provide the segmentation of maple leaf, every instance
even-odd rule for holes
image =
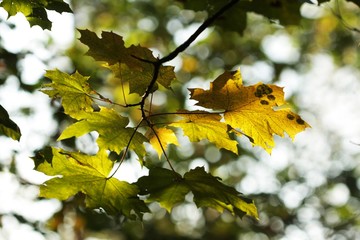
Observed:
[[[159,168],[150,169],[149,175],[140,178],[136,184],[139,186],[140,192],[141,195],[150,194],[148,200],[151,201],[158,201],[160,205],[169,211],[177,204],[183,202],[186,194],[191,191],[194,196],[194,201],[198,207],[211,207],[222,213],[225,209],[240,217],[247,215],[258,219],[258,215],[256,207],[253,201],[245,197],[234,189],[221,183],[219,178],[205,172],[204,167],[198,167],[191,170],[182,177],[179,174],[167,169]]]
[[[65,200],[75,195],[80,192],[85,194],[85,203],[88,208],[103,208],[108,214],[116,214],[120,213],[130,218],[134,218],[141,215],[145,212],[149,211],[144,202],[137,197],[139,190],[135,185],[113,178],[108,178],[109,174],[113,167],[113,162],[107,156],[106,151],[100,151],[95,155],[91,156],[80,153],[70,152],[52,148],[52,159],[45,158],[41,158],[39,154],[33,158],[35,165],[35,169],[48,175],[55,177],[43,183],[40,187],[40,197],[51,198],[56,198],[60,200]]]
[[[93,100],[90,95],[93,92],[88,83],[89,77],[83,77],[80,73],[76,72],[71,75],[62,72],[58,70],[48,70],[44,76],[52,80],[52,83],[46,84],[43,85],[41,91],[53,98],[56,97],[62,97],[62,105],[64,108],[65,113],[72,117],[76,118],[80,111],[93,111]]]
[[[146,152],[143,143],[148,140],[139,132],[134,132],[135,129],[126,127],[129,123],[129,119],[121,116],[117,112],[112,109],[101,107],[99,112],[80,112],[77,118],[79,121],[67,127],[58,138],[58,141],[72,137],[78,137],[83,135],[92,131],[97,131],[99,134],[97,141],[99,148],[105,148],[114,151],[119,154],[128,144],[131,139],[129,147],[130,149],[134,150],[139,157],[143,157]]]
[[[88,30],[79,30],[81,34],[80,41],[89,47],[87,54],[92,57],[97,61],[102,61],[106,63],[102,65],[112,70],[115,76],[122,80],[124,82],[129,82],[130,88],[130,93],[138,93],[140,96],[144,94],[153,77],[154,66],[152,63],[156,62],[157,60],[149,49],[139,46],[131,45],[130,47],[126,47],[122,37],[112,32],[103,31],[101,35],[102,38],[98,38],[96,34]],[[171,83],[175,78],[174,67],[170,66],[160,66],[157,82],[166,88],[170,88]]]
[[[185,120],[180,121],[170,124],[170,126],[178,127],[182,128],[185,135],[188,136],[190,141],[195,142],[205,139],[215,144],[219,148],[223,148],[233,152],[237,154],[238,152],[237,145],[237,141],[230,139],[227,128],[228,130],[227,124],[220,122],[221,118],[222,118],[219,114],[202,111],[181,111],[177,114]]]
[[[154,128],[150,129],[147,135],[149,142],[156,151],[158,153],[159,159],[163,153],[163,151],[166,151],[167,147],[169,144],[173,144],[178,145],[178,143],[177,138],[175,134],[171,129],[165,128],[160,128],[152,127]]]
[[[253,144],[260,146],[270,153],[275,144],[273,138],[273,133],[283,137],[286,132],[293,140],[297,133],[302,131],[309,126],[300,116],[294,113],[289,109],[285,107],[286,105],[282,88],[275,85],[259,83],[255,85],[246,87],[242,85],[240,70],[232,72],[225,72],[212,82],[209,90],[197,89],[189,89],[191,93],[191,98],[198,101],[197,105],[204,107],[218,110],[220,109],[225,110],[224,115],[225,122],[235,129],[239,129],[253,140]]]

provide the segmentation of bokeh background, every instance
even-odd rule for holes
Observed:
[[[48,12],[53,25],[51,31],[30,26],[22,14],[7,19],[7,13],[0,7],[0,103],[19,126],[22,132],[20,143],[0,135],[0,239],[8,240],[28,238],[33,240],[54,239],[111,239],[115,240],[130,239],[291,239],[295,240],[310,239],[360,239],[360,33],[360,8],[352,2],[334,0],[319,6],[305,3],[300,8],[302,18],[299,24],[284,26],[254,13],[247,13],[247,26],[242,34],[219,27],[210,27],[185,51],[170,63],[176,67],[177,79],[172,86],[173,91],[159,91],[154,97],[154,110],[169,112],[192,106],[187,88],[198,87],[209,88],[209,83],[225,70],[241,69],[245,86],[261,81],[282,86],[291,105],[312,127],[296,137],[295,141],[275,137],[277,145],[271,155],[257,147],[252,147],[247,138],[240,138],[241,147],[239,156],[218,149],[207,142],[191,143],[179,133],[180,146],[169,148],[169,155],[179,173],[201,165],[214,175],[221,177],[225,183],[254,199],[261,219],[257,222],[249,218],[239,219],[226,212],[221,214],[210,209],[197,209],[190,197],[169,214],[156,203],[150,205],[151,214],[145,214],[143,222],[129,221],[120,217],[111,217],[97,211],[89,211],[83,207],[81,197],[75,197],[63,202],[52,199],[38,199],[38,186],[49,177],[33,170],[34,165],[30,157],[47,145],[58,146],[89,152],[97,151],[96,134],[60,142],[55,141],[69,121],[57,101],[53,101],[37,90],[46,80],[43,76],[46,69],[58,69],[70,73],[78,70],[81,74],[91,76],[90,84],[105,96],[121,101],[121,88],[109,73],[84,54],[87,48],[78,41],[79,34],[76,29],[89,29],[98,33],[104,30],[113,31],[123,36],[127,44],[139,44],[152,49],[155,56],[165,56],[189,37],[207,17],[207,12],[184,9],[180,1],[156,0],[78,0],[69,2],[75,14]],[[116,177],[133,182],[148,172],[131,156],[120,169]],[[165,165],[166,161],[158,161],[151,149],[147,161],[155,165]]]

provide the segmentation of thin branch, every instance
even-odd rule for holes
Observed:
[[[136,56],[131,56],[141,61],[154,65],[153,66],[153,71],[152,78],[140,102],[133,104],[125,104],[126,107],[140,106],[140,108],[142,115],[142,119],[139,123],[135,128],[133,133],[125,149],[124,153],[119,162],[119,164],[115,170],[108,178],[112,178],[117,171],[124,160],[126,155],[129,150],[130,145],[133,138],[138,129],[143,121],[146,121],[146,125],[150,127],[154,133],[160,145],[166,159],[169,164],[171,169],[175,172],[174,168],[173,168],[167,155],[166,154],[159,137],[153,128],[153,125],[149,119],[151,117],[169,114],[183,114],[181,113],[169,113],[151,114],[151,108],[149,112],[145,108],[145,103],[147,99],[151,93],[154,86],[158,78],[161,66],[165,63],[172,60],[189,47],[203,31],[209,27],[217,19],[228,10],[241,0],[231,0],[214,14],[203,22],[200,26],[187,40],[166,56],[162,58],[158,59],[154,62],[144,59],[142,59]],[[185,114],[190,114],[188,113],[182,113]],[[151,102],[149,106],[151,107]],[[206,114],[211,114],[210,112]]]
[[[160,68],[163,63],[173,60],[174,58],[178,56],[178,54],[182,52],[190,46],[202,32],[206,29],[212,24],[223,14],[241,0],[231,0],[213,15],[204,21],[202,25],[183,43],[173,51],[166,56],[162,58],[155,62],[150,62],[154,67],[153,77],[144,95],[143,95],[141,103],[142,109],[144,108],[145,101],[149,95],[153,87],[157,80]],[[144,118],[145,114],[144,111],[142,111]]]
[[[176,172],[171,163],[162,144],[160,139],[157,133],[153,127],[152,125],[148,126],[150,127],[156,137],[161,148],[165,158],[173,172]]]
[[[195,114],[223,114],[227,111],[214,112],[198,111],[191,111],[187,112],[172,112],[158,113],[152,114],[147,116],[148,118],[161,116],[168,115],[185,115],[190,114],[188,115]]]
[[[106,178],[108,179],[112,178],[116,173],[119,169],[121,165],[125,159],[126,156],[129,150],[131,142],[132,142],[132,140],[137,132],[137,130],[141,124],[144,120],[143,118],[137,125],[134,129],[134,130],[130,138],[126,147],[120,160],[119,159],[119,164],[112,174],[108,177]]]
[[[162,63],[164,63],[170,61],[175,58],[178,54],[182,52],[189,47],[194,40],[206,29],[217,19],[229,9],[241,0],[232,0],[227,4],[225,5],[220,9],[213,15],[203,22],[203,23],[189,38],[172,52],[168,55],[158,60]]]

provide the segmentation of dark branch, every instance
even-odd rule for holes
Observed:
[[[192,41],[193,43],[197,37],[225,12],[241,0],[231,0],[231,1],[220,9],[213,15],[203,22],[203,23],[187,40],[168,55],[164,57],[159,60],[162,64],[163,63],[170,61],[175,58],[178,54],[182,52],[191,45]]]
[[[153,87],[157,80],[160,68],[163,63],[170,61],[175,58],[178,54],[182,52],[190,46],[202,32],[210,26],[217,19],[223,14],[241,0],[231,0],[213,15],[204,21],[202,25],[182,44],[169,54],[166,56],[160,59],[156,62],[151,62],[154,66],[153,78],[152,79],[144,95],[143,95],[141,103],[140,103],[142,111],[143,117],[145,117],[145,112],[143,108],[144,108],[145,101],[149,95]]]

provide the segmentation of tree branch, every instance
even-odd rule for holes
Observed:
[[[146,117],[144,109],[145,101],[151,92],[151,90],[156,82],[157,80],[160,68],[163,63],[173,60],[174,58],[178,56],[178,54],[182,52],[190,46],[202,32],[210,26],[217,19],[228,10],[240,1],[241,0],[231,0],[214,14],[203,22],[199,27],[187,40],[166,56],[162,58],[155,62],[149,62],[154,65],[154,70],[152,79],[148,86],[148,87],[145,93],[142,98],[142,101],[140,102],[143,118],[147,118]]]

